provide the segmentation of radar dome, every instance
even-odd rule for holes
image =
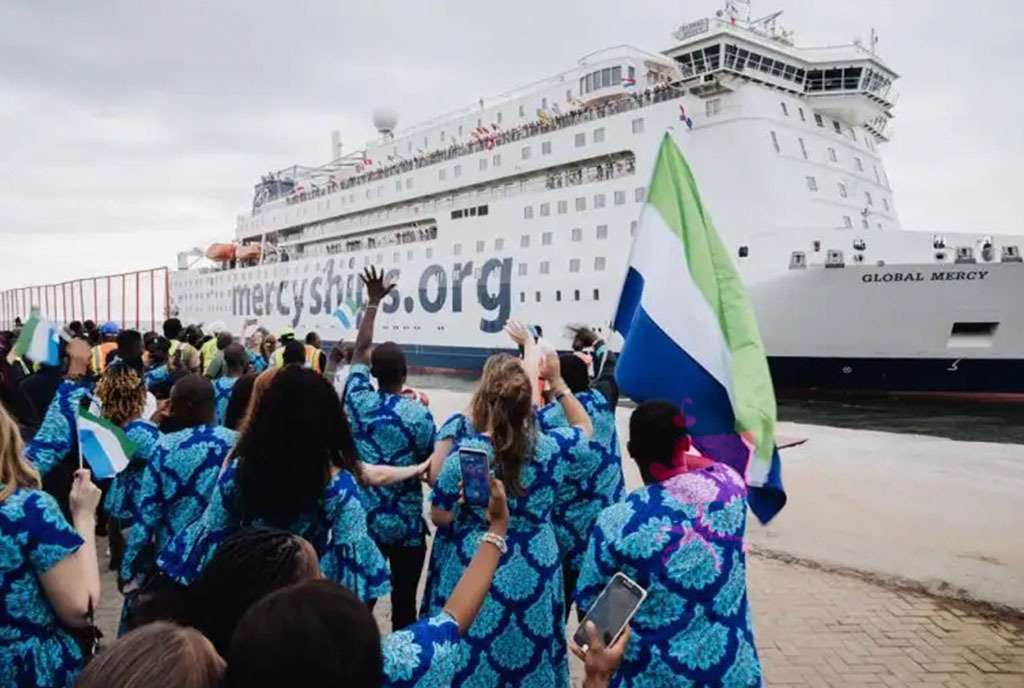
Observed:
[[[395,129],[397,125],[397,115],[394,110],[387,108],[376,108],[373,113],[373,123],[378,132],[385,135],[391,134]]]

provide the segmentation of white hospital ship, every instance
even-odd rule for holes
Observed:
[[[564,347],[564,325],[585,322],[607,332],[660,139],[669,131],[694,170],[700,192],[750,291],[778,390],[929,394],[1003,399],[1024,398],[1024,268],[1020,252],[1024,237],[904,231],[880,153],[891,132],[897,74],[875,53],[875,43],[799,49],[774,15],[752,21],[745,4],[730,2],[716,16],[684,25],[673,34],[672,47],[657,54],[621,45],[584,56],[572,69],[406,129],[397,129],[395,113],[378,109],[373,118],[381,137],[347,156],[333,134],[331,162],[316,167],[294,166],[266,176],[256,185],[252,209],[238,218],[236,242],[221,257],[237,256],[212,270],[182,270],[170,276],[172,303],[188,321],[225,320],[233,329],[251,317],[273,329],[317,330],[326,341],[354,338],[354,312],[362,298],[358,275],[368,265],[382,266],[399,288],[384,302],[376,336],[404,344],[413,364],[429,369],[475,370],[490,352],[508,346],[500,326],[512,315],[542,326],[548,339]]]

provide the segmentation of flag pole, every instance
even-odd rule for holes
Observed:
[[[79,416],[76,409],[75,419],[76,429],[76,435],[78,447],[78,467],[80,471],[84,468],[84,464],[80,429]]]

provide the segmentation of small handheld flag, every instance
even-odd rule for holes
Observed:
[[[627,77],[622,77],[622,83],[623,87],[628,88],[632,87],[636,85],[636,79],[633,77]]]
[[[776,404],[769,368],[752,307],[728,251],[712,225],[689,166],[670,135],[664,135],[640,223],[631,251],[627,270],[613,326],[625,338],[615,375],[620,388],[637,402],[658,399],[668,400],[682,408],[691,425],[688,430],[693,443],[703,455],[734,468],[750,487],[748,502],[755,515],[765,524],[785,506],[786,497],[781,478],[781,466],[775,443]]]
[[[13,349],[16,355],[27,358],[36,363],[49,366],[56,366],[60,364],[59,353],[59,335],[60,329],[57,324],[42,317],[37,310],[33,310],[23,327]]]
[[[89,464],[95,478],[100,479],[112,478],[127,467],[136,449],[134,443],[127,437],[122,429],[106,419],[95,415],[85,410],[77,409],[77,418],[78,436],[81,455]]]
[[[350,300],[339,305],[333,315],[341,324],[344,329],[352,329],[356,323],[356,313],[358,310],[358,305]]]

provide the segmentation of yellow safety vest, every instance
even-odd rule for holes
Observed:
[[[305,345],[305,367],[313,369],[316,373],[322,373],[320,362],[320,349],[316,348],[311,345]],[[284,364],[283,359],[284,347],[280,347],[272,353],[270,366],[280,369]]]
[[[211,365],[217,353],[217,342],[215,337],[202,345],[200,350],[201,366],[201,371],[205,374]]]
[[[91,361],[90,366],[94,374],[102,374],[106,367],[107,357],[110,352],[117,349],[117,342],[106,342],[93,347],[91,354]]]

